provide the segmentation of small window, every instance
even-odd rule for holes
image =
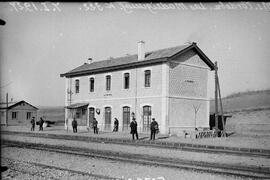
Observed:
[[[106,89],[107,91],[111,90],[111,77],[112,76],[108,75],[106,77]]]
[[[19,113],[15,112],[12,112],[12,119],[17,119],[17,114]]]
[[[27,112],[26,117],[26,119],[30,119],[31,117],[31,112]]]
[[[145,87],[150,87],[151,85],[151,71],[150,70],[146,70],[145,73]]]
[[[86,108],[82,109],[82,115],[85,115],[86,113],[86,109],[84,109]]]
[[[90,92],[94,92],[94,78],[92,78],[94,77],[90,78]]]
[[[79,79],[75,80],[75,93],[79,93],[79,80],[77,80]]]
[[[78,110],[76,113],[76,118],[79,119],[81,114]]]
[[[129,85],[130,77],[129,73],[125,73],[124,76],[124,89],[129,89]]]

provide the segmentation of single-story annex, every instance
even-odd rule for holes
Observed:
[[[8,102],[8,104],[3,102],[0,103],[0,109],[1,125],[7,125],[5,124],[12,125],[21,125],[30,124],[30,121],[32,117],[38,118],[37,117],[37,112],[38,108],[23,100],[15,102]]]

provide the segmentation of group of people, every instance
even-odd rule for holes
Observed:
[[[38,126],[39,124],[39,131],[43,131],[43,127],[44,121],[42,117],[40,117],[40,119],[37,123]],[[35,117],[32,117],[31,122],[30,120],[31,126],[31,131],[35,131],[35,123],[36,125]]]
[[[96,118],[94,118],[92,124],[92,126],[94,130],[94,134],[98,134],[98,120],[97,122]],[[73,118],[72,125],[73,129],[73,133],[77,133],[77,128],[78,124],[75,118]]]
[[[152,121],[150,125],[150,132],[151,130],[150,140],[155,140],[155,135],[159,132],[159,128],[158,124],[155,120],[155,118],[152,118]],[[131,132],[129,132],[133,135],[132,136],[133,141],[135,138],[134,136],[136,136],[137,141],[139,138],[138,136],[137,125],[136,119],[133,116],[132,122],[130,124]]]
[[[159,132],[159,128],[158,124],[155,120],[155,118],[152,118],[152,121],[150,125],[150,132],[151,130],[150,140],[155,140],[155,135]],[[130,134],[132,134],[132,139],[134,140],[136,136],[136,139],[139,139],[138,134],[137,127],[137,123],[135,118],[133,116],[132,121],[130,124],[130,128],[131,128]],[[98,134],[98,122],[95,117],[92,123],[92,127],[94,130],[94,134]],[[117,118],[115,118],[114,121],[114,127],[113,132],[118,132],[119,122]],[[73,118],[72,125],[73,129],[73,133],[77,133],[77,122],[75,118]]]

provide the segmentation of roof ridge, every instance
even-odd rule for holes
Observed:
[[[112,59],[106,59],[102,60],[94,61],[91,63],[90,64],[86,63],[81,66],[85,65],[89,65],[93,63],[99,62],[103,62],[112,60],[116,60],[121,58],[125,58],[133,56],[137,56],[139,54],[135,53],[137,54],[132,54],[124,56],[112,57],[110,58]],[[146,52],[145,51],[145,55],[148,54],[149,56],[149,53],[153,53],[155,52],[167,50],[171,49],[185,46],[187,47],[193,44],[189,44],[187,45],[183,44],[183,45],[174,46],[166,48],[158,49]]]

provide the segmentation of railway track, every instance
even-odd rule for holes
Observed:
[[[65,135],[48,134],[42,133],[19,132],[11,131],[2,131],[1,134],[5,134],[19,136],[33,137],[38,138],[61,139],[68,140],[99,142],[111,144],[121,144],[135,146],[141,146],[158,148],[171,149],[178,149],[186,151],[200,152],[207,153],[224,154],[242,156],[250,156],[259,157],[270,158],[270,150],[250,149],[245,148],[225,147],[212,146],[195,144],[189,144],[173,143],[161,142],[155,141],[157,142],[151,142],[143,140],[137,141],[118,139],[117,139],[94,137],[81,136]]]
[[[35,166],[35,167],[43,170],[46,169],[53,170],[57,170],[67,172],[73,174],[80,175],[88,179],[90,178],[93,179],[101,179],[108,180],[106,179],[113,180],[120,180],[122,179],[103,175],[96,174],[80,171],[75,170],[67,168],[65,168],[49,165],[42,164],[40,163],[28,162],[20,160],[16,160],[8,158],[2,158],[1,157],[2,161],[7,161],[10,166],[9,165],[9,169],[23,174],[29,174],[27,175],[42,177],[46,179],[47,177],[42,174],[44,173],[36,172],[31,172],[27,169],[23,168],[19,168],[13,165],[16,164],[21,166],[25,166],[27,167],[28,165]],[[58,180],[59,178],[50,177],[50,179],[53,179]]]
[[[3,140],[2,144],[7,147],[14,147],[30,149],[53,152],[58,153],[63,153],[77,156],[81,156],[94,158],[107,159],[115,161],[125,162],[130,163],[134,163],[144,165],[158,166],[162,167],[175,168],[203,172],[221,174],[225,175],[242,177],[246,178],[261,179],[270,179],[270,168],[263,167],[249,166],[240,166],[224,164],[215,163],[211,163],[196,161],[192,161],[170,158],[163,158],[155,156],[144,155],[138,154],[118,153],[109,151],[101,151],[93,150],[85,148],[77,148],[64,146],[50,145],[44,144],[28,143],[17,141],[11,141]]]

